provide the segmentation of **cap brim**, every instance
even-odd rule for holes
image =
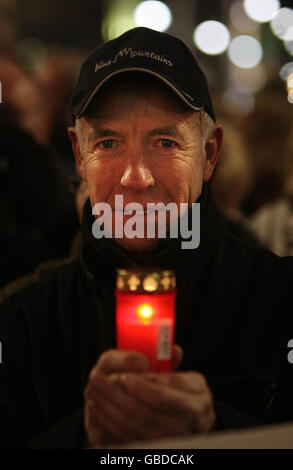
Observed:
[[[84,113],[93,98],[100,89],[104,83],[112,77],[116,75],[124,72],[135,71],[139,71],[147,73],[156,77],[162,81],[171,89],[172,89],[183,102],[192,109],[197,112],[202,110],[205,107],[190,103],[195,100],[186,93],[181,91],[172,83],[168,79],[162,75],[149,69],[137,67],[129,67],[121,69],[115,71],[106,76],[93,90],[86,99],[84,103],[82,104],[81,108],[75,115],[76,118],[80,118]]]

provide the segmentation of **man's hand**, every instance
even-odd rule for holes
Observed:
[[[194,372],[149,373],[147,359],[139,353],[128,351],[109,350],[103,354],[91,372],[85,392],[85,426],[89,445],[98,447],[102,446],[139,440],[186,434],[194,432],[208,432],[213,425],[215,418],[212,401],[212,396],[204,378],[201,374]],[[174,366],[178,365],[182,357],[182,349],[175,345],[174,354]]]

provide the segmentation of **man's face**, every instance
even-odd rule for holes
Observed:
[[[94,112],[81,118],[79,124],[78,139],[72,131],[71,137],[81,176],[87,181],[92,206],[100,202],[106,202],[113,208],[113,233],[115,224],[114,211],[115,195],[123,195],[123,207],[132,202],[140,203],[145,209],[147,203],[161,202],[166,205],[174,201],[178,207],[181,202],[190,204],[196,201],[201,192],[203,182],[211,176],[207,162],[205,146],[203,142],[199,113],[187,110],[178,100],[176,96],[164,86],[159,84],[144,91],[142,95],[136,96],[128,89],[108,89],[96,102]],[[157,240],[150,238],[125,238],[116,240],[126,251],[137,253],[149,251],[156,245]],[[129,219],[130,215],[124,215],[124,222]],[[144,219],[146,224],[146,213]]]

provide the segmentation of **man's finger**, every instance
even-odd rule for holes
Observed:
[[[138,374],[129,374],[121,374],[121,382],[129,394],[133,396],[149,407],[153,410],[166,416],[177,418],[178,420],[186,423],[189,429],[193,432],[206,432],[211,429],[215,418],[213,407],[212,395],[207,385],[202,390],[203,384],[202,380],[199,384],[201,392],[197,393],[176,388],[172,388],[165,385],[158,384],[148,380],[144,375]],[[196,388],[196,381],[190,386]]]
[[[149,379],[154,383],[163,385],[194,394],[200,394],[209,391],[207,383],[203,375],[197,372],[189,371],[190,372],[162,373],[158,374],[154,373],[146,373],[145,377]]]
[[[146,372],[149,367],[149,363],[146,357],[142,354],[135,351],[123,351],[112,349],[103,353],[100,357],[96,365],[92,370],[90,375],[90,379],[94,376],[100,374],[107,374],[123,372]]]
[[[91,412],[95,422],[114,438],[114,440],[121,441],[125,438],[131,440],[144,439],[172,435],[175,433],[186,433],[188,430],[187,420],[178,420],[177,415],[173,416],[169,413],[162,414],[160,410],[155,410],[144,404],[139,400],[127,393],[125,389],[121,386],[118,375],[113,381],[107,377],[101,377],[94,379],[92,385],[86,389],[86,401],[91,403]]]
[[[152,408],[162,412],[168,412],[173,409],[175,413],[187,411],[194,402],[199,401],[205,396],[208,402],[212,403],[212,396],[210,391],[204,380],[197,380],[197,376],[201,378],[200,374],[192,372],[178,375],[183,376],[183,385],[180,387],[178,383],[176,387],[170,387],[166,381],[160,382],[151,381],[145,376],[138,374],[121,374],[121,384],[128,393],[139,400],[147,406],[151,406]],[[165,374],[166,378],[168,382],[168,374]]]

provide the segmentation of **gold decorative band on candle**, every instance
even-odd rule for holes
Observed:
[[[172,290],[176,288],[176,280],[175,271],[171,269],[157,268],[148,267],[144,268],[140,267],[138,268],[133,267],[129,268],[117,269],[117,281],[116,286],[118,290],[125,291],[147,293],[153,293]]]

